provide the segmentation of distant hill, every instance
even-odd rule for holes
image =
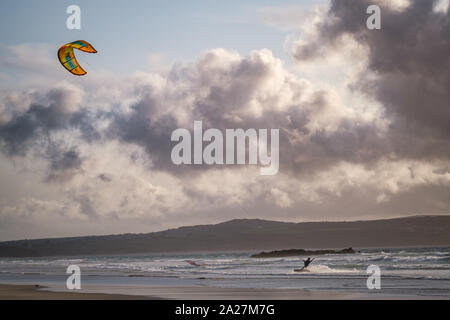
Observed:
[[[293,223],[269,221],[254,219],[239,219],[213,225],[203,225],[184,227],[158,232],[143,234],[132,234],[61,238],[0,242],[0,257],[63,256],[105,254],[166,253],[173,252],[277,250],[297,248],[319,249],[323,248],[429,246],[450,245],[450,216],[417,216],[401,218],[366,221],[342,222],[319,222]]]
[[[352,247],[339,250],[322,249],[316,250],[292,249],[279,250],[267,252],[264,251],[259,253],[252,254],[250,258],[266,258],[279,257],[302,256],[307,255],[309,256],[314,255],[337,254],[353,254],[357,252]]]

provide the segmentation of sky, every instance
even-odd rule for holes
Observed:
[[[283,55],[283,43],[285,32],[262,23],[265,17],[261,10],[272,6],[277,2],[256,0],[248,1],[219,1],[197,0],[188,2],[177,0],[173,1],[139,0],[133,1],[133,6],[122,0],[104,1],[45,1],[34,2],[20,0],[2,2],[0,16],[0,36],[4,45],[16,45],[24,43],[44,43],[56,46],[69,40],[86,39],[94,40],[99,53],[95,60],[96,67],[124,73],[147,69],[149,56],[162,56],[169,63],[191,60],[203,51],[220,47],[236,50],[244,54],[256,48],[270,47],[279,55]],[[81,30],[67,30],[65,23],[67,18],[66,9],[70,4],[77,4],[81,7],[82,21]],[[282,5],[299,7],[311,5],[312,1],[284,1]]]
[[[258,1],[115,1],[19,1],[0,2],[0,211],[0,240],[155,231],[187,225],[215,223],[238,218],[256,218],[284,221],[334,221],[384,218],[429,214],[450,214],[450,26],[449,1],[388,0]],[[175,165],[171,162],[171,133],[178,128],[192,129],[194,120],[202,120],[205,127],[223,130],[237,128],[280,129],[280,169],[276,176],[260,176],[259,166]],[[59,64],[55,53],[61,45],[79,39],[89,41],[97,50],[98,54],[76,53],[77,59],[89,74],[82,77],[73,76]],[[374,2],[381,7],[381,30],[370,30],[366,27],[367,7]],[[66,7],[75,3],[81,7],[81,30],[67,30]]]

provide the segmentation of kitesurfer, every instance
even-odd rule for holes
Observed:
[[[307,268],[309,265],[315,258],[312,258],[312,260],[309,256],[306,260],[303,260],[304,264],[303,269]]]

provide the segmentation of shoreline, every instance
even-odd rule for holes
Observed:
[[[364,299],[363,295],[352,293],[343,293],[328,291],[311,290],[301,289],[271,289],[237,288],[201,287],[190,286],[188,287],[172,287],[150,286],[135,287],[127,286],[87,286],[76,292],[68,291],[58,287],[24,284],[0,284],[0,300],[255,300],[337,300]]]
[[[203,287],[172,287],[150,286],[100,286],[90,285],[77,292],[68,291],[58,287],[24,284],[0,284],[0,300],[406,300],[413,300],[418,298],[403,296],[371,296],[367,294],[359,293],[300,289],[272,289],[238,288]],[[422,297],[421,299],[431,299]]]

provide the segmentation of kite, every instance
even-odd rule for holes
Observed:
[[[73,49],[78,49],[78,50],[90,53],[97,53],[93,46],[87,42],[83,40],[79,40],[63,45],[58,51],[58,57],[61,64],[70,72],[75,75],[80,76],[85,75],[87,72],[80,66],[75,57]]]

